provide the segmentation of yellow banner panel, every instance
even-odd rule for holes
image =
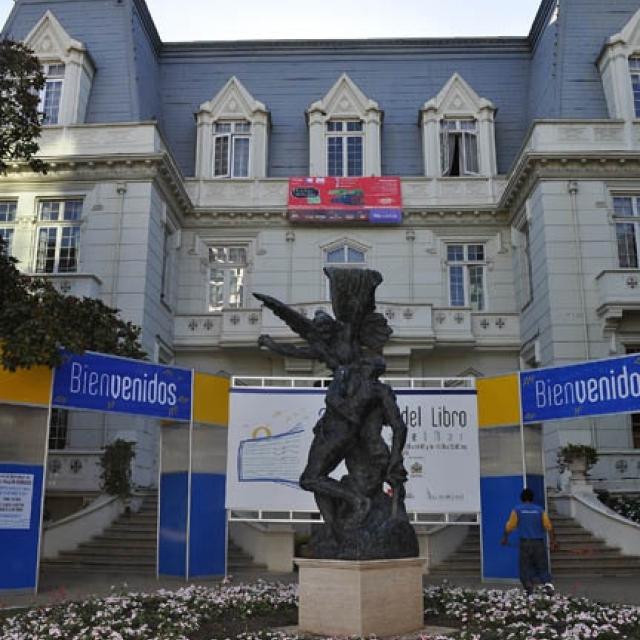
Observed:
[[[200,373],[195,373],[194,383],[193,414],[193,418],[194,422],[198,422],[223,426],[228,426],[229,410],[229,399],[230,381],[226,378]]]
[[[14,373],[0,367],[0,403],[13,404],[24,404],[44,406],[49,406],[53,371],[48,367],[40,366],[29,369],[19,369]]]
[[[519,385],[518,374],[510,374],[503,376],[477,379],[478,417],[480,428],[520,424]]]

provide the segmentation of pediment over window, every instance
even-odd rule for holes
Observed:
[[[625,25],[622,30],[608,38],[601,52],[597,62],[601,76],[606,100],[610,117],[628,120],[640,117],[638,105],[640,98],[640,10],[638,10]]]
[[[440,112],[444,115],[474,115],[485,109],[495,112],[495,107],[492,102],[479,96],[473,88],[464,80],[460,74],[454,73],[453,75],[438,94],[433,98],[424,103],[422,110],[432,110]]]
[[[376,101],[366,96],[347,74],[343,73],[323,98],[311,104],[306,113],[309,129],[309,142],[310,156],[309,175],[314,176],[379,176],[381,171],[381,156],[380,141],[383,113]],[[349,158],[353,161],[350,167]]]
[[[48,81],[41,95],[41,108],[46,114],[45,124],[55,124],[64,125],[84,123],[93,77],[95,72],[95,66],[84,44],[72,38],[63,27],[52,11],[48,9],[26,37],[24,43],[31,48],[42,63]]]
[[[267,176],[268,133],[270,121],[266,105],[254,98],[237,77],[232,76],[212,99],[201,104],[197,116],[197,137],[196,176],[202,179],[217,178],[259,178]]]
[[[206,114],[213,120],[224,119],[244,119],[252,121],[258,118],[268,118],[268,111],[263,103],[255,99],[238,79],[233,75],[212,99],[200,105],[198,116]]]
[[[323,98],[311,104],[308,110],[309,115],[318,112],[329,118],[359,118],[363,119],[372,118],[382,120],[382,113],[377,102],[367,97],[346,73],[344,72]]]
[[[454,73],[436,96],[426,101],[421,108],[419,123],[422,129],[423,141],[424,173],[429,177],[495,176],[497,172],[494,123],[496,108],[491,101],[480,96],[464,79],[459,73]]]
[[[82,43],[70,37],[52,12],[48,9],[40,20],[29,33],[25,39],[25,44],[31,48],[40,59],[53,59],[67,62],[67,58],[75,52],[82,54],[86,54],[86,48]]]

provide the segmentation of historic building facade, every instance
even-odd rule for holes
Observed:
[[[323,375],[317,363],[279,358],[256,347],[260,333],[294,339],[251,295],[255,290],[275,296],[310,314],[329,305],[323,265],[371,267],[385,275],[377,298],[395,333],[385,353],[390,375],[398,377],[481,376],[602,357],[640,349],[640,120],[640,9],[637,0],[543,0],[528,37],[341,41],[161,42],[144,0],[17,0],[2,34],[25,41],[42,61],[47,79],[41,102],[46,118],[40,153],[51,165],[45,177],[16,164],[0,182],[0,232],[25,271],[48,274],[64,292],[99,297],[142,326],[144,347],[153,359],[231,375],[260,376]],[[309,224],[291,222],[287,216],[287,189],[290,176],[401,176],[404,221],[397,225]],[[554,478],[555,449],[566,442],[594,443],[603,455],[596,474],[613,482],[640,478],[640,420],[629,415],[544,426],[544,440],[550,478]],[[123,429],[139,442],[138,482],[154,484],[155,435],[152,427],[55,412],[51,444],[63,467],[79,452],[91,456]],[[50,476],[54,488],[65,489],[64,476]]]

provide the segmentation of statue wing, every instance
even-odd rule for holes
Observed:
[[[274,313],[278,317],[282,320],[297,334],[306,340],[312,335],[314,328],[312,322],[303,315],[280,301],[268,295],[257,293],[252,294]]]

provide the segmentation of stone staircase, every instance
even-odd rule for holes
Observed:
[[[41,565],[44,570],[51,568],[62,568],[72,570],[90,570],[96,572],[138,574],[156,574],[157,522],[157,510],[158,506],[157,491],[145,494],[140,508],[136,513],[123,514],[98,536],[94,536],[90,541],[80,544],[74,551],[63,551],[56,558],[44,560]]]
[[[158,492],[145,493],[140,509],[134,513],[122,515],[98,536],[94,536],[90,541],[80,544],[75,550],[61,552],[58,557],[41,561],[42,570],[57,569],[125,574],[156,575],[157,524]],[[228,573],[245,570],[263,570],[264,566],[252,563],[252,558],[230,541],[228,549]]]
[[[552,572],[555,577],[599,577],[636,576],[640,578],[640,557],[623,556],[617,548],[607,546],[603,540],[595,537],[570,517],[558,515],[550,500],[549,513],[555,528],[559,549],[551,553],[551,562]],[[474,526],[462,544],[450,557],[430,570],[430,577],[478,577],[480,573],[480,536],[478,528]]]

